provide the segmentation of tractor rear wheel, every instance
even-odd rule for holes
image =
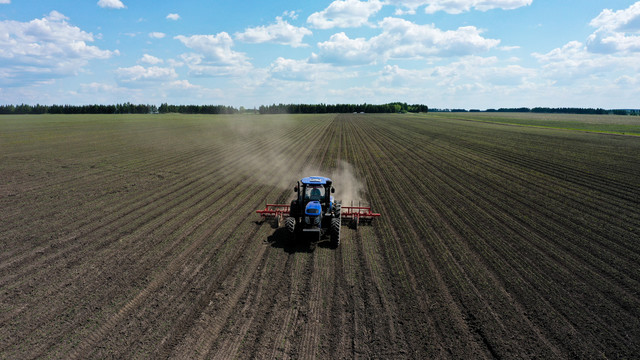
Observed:
[[[296,223],[295,218],[291,217],[287,217],[285,221],[285,227],[288,231],[289,233],[293,234],[295,230],[295,227]]]
[[[331,221],[331,243],[333,247],[337,248],[340,244],[340,239],[341,219],[339,218],[333,218]]]

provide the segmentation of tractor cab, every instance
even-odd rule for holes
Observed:
[[[330,193],[335,191],[332,186],[332,180],[326,177],[312,176],[301,179],[293,190],[298,193],[296,205],[302,209],[307,209],[311,203],[314,213],[316,208],[319,203],[321,211],[316,214],[319,215],[331,210],[333,198]]]

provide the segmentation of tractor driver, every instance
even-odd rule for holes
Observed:
[[[310,193],[309,199],[313,201],[319,201],[322,199],[322,195],[321,191],[319,187],[313,187]]]

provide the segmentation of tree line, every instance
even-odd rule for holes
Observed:
[[[147,104],[134,104],[127,102],[122,104],[106,105],[99,104],[87,105],[30,105],[26,104],[14,105],[0,105],[0,114],[142,114],[165,113],[198,114],[234,114],[244,111],[242,107],[238,109],[231,106],[217,105],[170,105],[164,102],[159,106]],[[430,108],[426,105],[418,104],[411,105],[401,102],[394,102],[380,105],[372,104],[276,104],[259,107],[258,112],[262,114],[304,114],[327,113],[402,113],[411,112],[415,113],[422,112],[482,112],[477,109],[448,109]],[[513,108],[485,109],[484,112],[552,113],[570,114],[621,115],[640,115],[640,110],[626,109],[578,108],[569,107],[565,108],[536,107],[532,108],[525,107]]]
[[[378,113],[429,112],[428,106],[420,104],[408,105],[407,103],[395,102],[380,105],[370,104],[306,104],[276,104],[265,106],[263,105],[259,107],[259,114],[304,114],[327,113]]]
[[[162,103],[158,109],[158,113],[171,113],[194,114],[234,114],[239,112],[239,110],[235,108],[230,106],[218,105],[170,105],[166,103]]]
[[[133,104],[128,102],[123,104],[107,105],[96,104],[90,105],[30,105],[26,104],[16,105],[0,105],[0,114],[140,114],[157,113],[158,109],[156,105],[142,104]]]
[[[532,108],[524,107],[519,107],[517,108],[510,108],[488,109],[484,110],[484,112],[500,112],[533,113],[546,113],[569,114],[581,114],[604,115],[640,115],[640,110],[628,109],[614,109],[606,110],[602,108],[575,108],[571,107],[561,108],[537,107]],[[475,109],[443,109],[431,108],[430,112],[482,112],[481,110]]]

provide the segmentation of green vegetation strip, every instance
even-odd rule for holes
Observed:
[[[624,124],[617,122],[611,122],[607,123],[603,122],[579,121],[571,121],[556,119],[539,119],[522,117],[524,118],[500,117],[486,116],[478,117],[455,113],[457,114],[429,114],[428,117],[470,121],[497,124],[502,124],[520,126],[578,131],[625,135],[640,136],[640,120],[635,124]]]

